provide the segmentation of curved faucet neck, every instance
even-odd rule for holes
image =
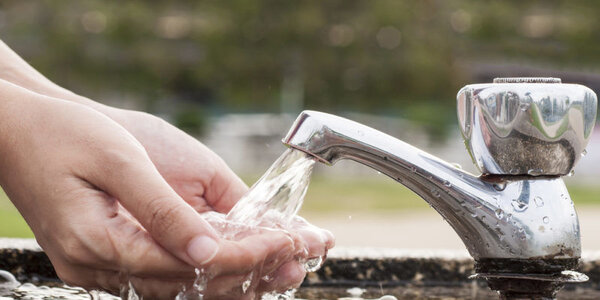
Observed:
[[[525,179],[510,182],[496,183],[485,181],[411,145],[367,126],[343,118],[320,112],[305,111],[298,118],[283,141],[285,144],[314,156],[326,164],[332,164],[341,159],[350,159],[376,169],[406,186],[427,201],[457,232],[474,258],[578,258],[580,254],[579,226],[576,214],[563,181],[559,178]]]

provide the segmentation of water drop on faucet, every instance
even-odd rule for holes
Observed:
[[[502,182],[503,183],[497,183],[493,184],[494,189],[496,189],[498,191],[503,191],[506,187],[506,183]]]
[[[544,202],[542,198],[540,196],[536,196],[534,199],[534,204],[535,202],[536,206],[540,207],[544,206]]]
[[[515,211],[519,212],[523,212],[524,211],[528,208],[528,204],[519,199],[513,199],[511,203]]]
[[[538,176],[543,174],[543,169],[531,169],[527,171],[528,175],[534,176]]]
[[[586,156],[587,152],[587,151],[588,150],[584,149],[581,154],[582,157]]]
[[[498,219],[502,219],[504,216],[504,211],[501,209],[499,208],[495,210],[495,214]]]
[[[456,163],[451,163],[451,165],[458,169],[461,169],[462,171],[462,166],[460,164]]]
[[[550,221],[548,216],[544,216],[543,218],[543,222],[546,224],[550,223],[548,222]]]

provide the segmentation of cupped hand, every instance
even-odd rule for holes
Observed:
[[[219,213],[226,214],[248,190],[246,184],[226,165],[222,159],[200,142],[179,129],[159,118],[149,114],[141,112],[105,107],[101,111],[120,124],[136,137],[145,148],[161,174],[174,190],[200,213],[214,211]],[[295,217],[290,226],[283,229],[294,234],[296,243],[303,246],[305,251],[268,276],[275,279],[266,281],[259,281],[258,290],[264,292],[276,290],[281,291],[286,289],[298,287],[302,282],[306,274],[302,261],[316,257],[325,256],[328,250],[334,246],[334,237],[329,231],[316,227],[300,217]]]
[[[216,295],[231,294],[231,280],[238,280],[259,267],[266,273],[275,271],[297,254],[294,240],[285,232],[273,230],[259,232],[239,241],[229,241],[219,238],[211,226],[169,186],[152,163],[142,145],[125,129],[104,115],[85,106],[39,95],[5,81],[0,80],[0,176],[0,184],[31,227],[39,243],[48,255],[60,278],[67,283],[79,286],[117,291],[124,276],[130,279],[140,292],[150,298],[170,297],[178,290],[165,288],[195,279],[194,267],[211,271],[212,279],[207,288],[207,293]]]
[[[195,139],[159,118],[142,112],[117,109],[96,102],[71,92],[53,83],[29,65],[0,40],[0,79],[4,79],[38,94],[70,101],[92,108],[115,121],[124,128],[144,147],[145,152],[160,174],[177,194],[199,212],[214,211],[226,213],[247,190],[247,186],[242,182],[216,154]],[[334,239],[330,232],[314,227],[298,217],[290,230],[296,231],[295,237],[297,245],[299,239],[305,246],[307,251],[301,255],[303,259],[324,255],[329,248],[333,247]],[[300,284],[305,275],[304,270],[296,257],[282,265],[274,272],[276,280],[262,283],[255,288],[261,291],[283,290]],[[132,232],[142,232],[147,244],[156,246],[163,243],[162,239],[157,239],[141,226],[136,217],[130,216],[128,210],[107,191],[102,191],[101,195],[114,200],[113,209],[118,209],[118,217],[127,219],[127,224],[132,225]],[[143,278],[148,286],[160,286],[149,282],[165,279],[167,275],[160,278]],[[255,254],[260,259],[271,245],[267,243],[268,247]],[[183,225],[178,222],[174,225],[168,223],[163,226],[176,228]],[[243,280],[229,280],[238,287]],[[121,127],[116,132],[123,134]],[[175,256],[180,258],[181,250]],[[221,286],[226,286],[223,279]],[[169,251],[170,247],[162,247]],[[171,214],[166,210],[167,217]],[[148,201],[138,203],[142,205]]]

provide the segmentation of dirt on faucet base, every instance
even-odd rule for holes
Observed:
[[[579,258],[553,259],[512,259],[485,258],[476,260],[475,265],[475,271],[487,280],[490,289],[498,291],[502,299],[555,299],[557,292],[564,286],[565,281],[560,279],[563,271],[577,269],[579,262]]]

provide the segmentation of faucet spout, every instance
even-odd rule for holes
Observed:
[[[306,152],[326,164],[331,165],[341,159],[350,159],[380,171],[413,191],[424,199],[453,227],[475,260],[483,262],[487,259],[568,259],[570,268],[576,263],[581,253],[579,223],[574,207],[562,179],[558,177],[525,177],[518,180],[492,182],[483,177],[478,177],[389,135],[353,121],[329,114],[313,111],[304,111],[299,116],[283,141],[288,146]]]

